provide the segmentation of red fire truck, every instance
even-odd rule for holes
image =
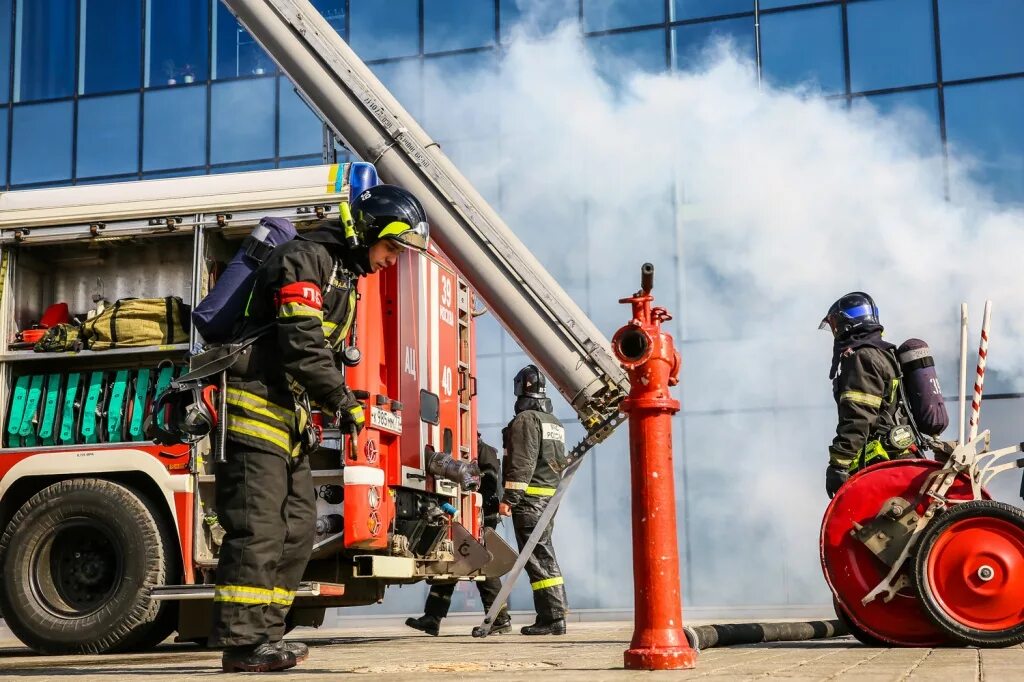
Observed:
[[[203,640],[207,633],[217,551],[222,534],[212,493],[211,439],[192,446],[161,447],[145,440],[141,427],[156,394],[187,367],[203,341],[194,333],[170,333],[160,343],[140,346],[112,337],[97,350],[36,352],[32,342],[62,320],[108,314],[130,298],[165,300],[168,331],[184,316],[180,303],[198,303],[210,287],[212,277],[265,215],[286,218],[302,229],[315,221],[336,217],[338,202],[348,196],[348,166],[324,167],[17,192],[0,195],[0,340],[0,400],[4,429],[0,458],[0,606],[7,624],[22,641],[40,652],[99,652],[147,647],[177,630],[180,640]],[[374,164],[383,181],[407,187],[421,200],[430,218],[433,244],[427,254],[406,254],[398,267],[362,280],[351,344],[361,349],[362,361],[346,370],[348,383],[365,402],[369,427],[354,441],[330,428],[312,460],[319,515],[313,555],[292,611],[294,624],[318,625],[326,607],[375,603],[388,585],[438,579],[476,579],[509,571],[516,554],[491,531],[480,532],[480,496],[445,478],[447,466],[474,460],[476,432],[473,311],[478,296],[576,410],[588,436],[569,453],[577,457],[622,422],[618,407],[630,387],[605,338],[307,0],[223,0],[347,147]]]

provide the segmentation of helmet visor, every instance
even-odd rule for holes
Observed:
[[[410,248],[420,251],[425,251],[429,242],[429,226],[427,222],[422,221],[413,226],[401,221],[395,221],[383,228],[379,235],[379,239],[390,239]]]

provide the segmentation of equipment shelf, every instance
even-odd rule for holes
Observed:
[[[85,350],[74,352],[36,352],[32,350],[8,351],[0,353],[0,362],[26,362],[38,360],[64,360],[87,359],[98,359],[117,356],[163,355],[188,351],[190,347],[188,343],[177,344],[120,348],[98,351]]]

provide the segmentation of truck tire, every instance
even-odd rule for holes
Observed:
[[[72,479],[55,483],[36,494],[17,511],[0,539],[0,607],[13,634],[34,651],[45,654],[84,654],[130,649],[159,637],[171,619],[165,611],[171,605],[151,600],[148,589],[165,583],[177,573],[173,537],[143,497],[121,484],[101,479]]]

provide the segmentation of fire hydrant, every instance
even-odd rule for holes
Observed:
[[[630,375],[631,392],[620,408],[629,417],[635,610],[634,633],[629,649],[623,653],[626,669],[664,670],[692,668],[696,665],[697,652],[690,647],[683,631],[672,454],[672,417],[680,408],[680,403],[670,396],[669,387],[677,384],[681,361],[671,335],[662,330],[661,323],[673,319],[666,309],[652,306],[654,266],[647,262],[641,268],[641,290],[618,302],[632,305],[633,319],[613,335],[612,346],[616,357]]]

